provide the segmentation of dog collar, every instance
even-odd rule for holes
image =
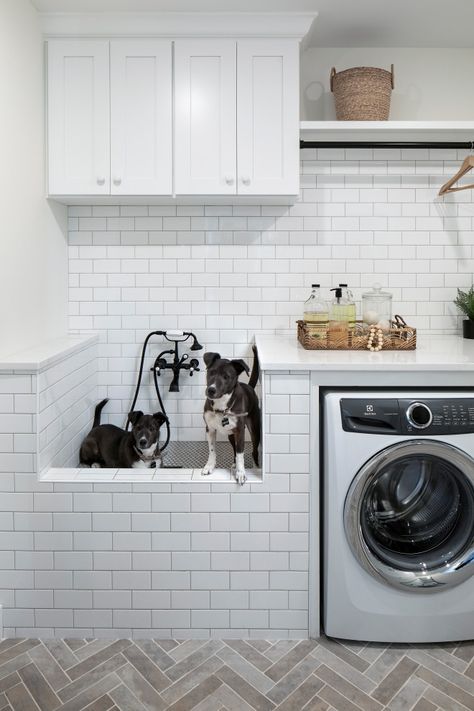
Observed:
[[[212,408],[214,412],[221,414],[226,415],[230,413],[234,403],[235,397],[234,399],[224,410],[216,409]]]

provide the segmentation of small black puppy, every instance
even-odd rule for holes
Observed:
[[[239,375],[243,372],[249,373],[249,368],[243,359],[229,360],[221,357],[218,353],[208,352],[204,354],[203,358],[207,368],[206,402],[204,408],[204,417],[209,448],[208,460],[202,471],[203,476],[211,474],[216,465],[216,455],[215,446],[217,432],[227,435],[234,451],[235,463],[235,476],[238,483],[243,485],[246,480],[244,461],[245,427],[249,430],[252,442],[252,452],[255,465],[259,465],[259,448],[261,433],[261,419],[259,403],[255,390],[259,375],[258,353],[254,345],[254,361],[248,384],[239,382]]]
[[[150,415],[144,415],[142,411],[129,412],[128,419],[133,427],[130,433],[112,424],[100,424],[101,411],[109,400],[105,398],[96,406],[93,427],[82,443],[80,450],[80,464],[88,467],[147,468],[161,465],[161,454],[159,446],[159,431],[166,418],[161,412]]]

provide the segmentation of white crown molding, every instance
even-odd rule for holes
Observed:
[[[301,40],[308,32],[317,16],[317,12],[259,13],[217,13],[205,12],[185,13],[175,12],[169,13],[124,12],[120,13],[39,13],[43,33],[46,39],[50,37],[151,37],[251,37],[283,37]]]

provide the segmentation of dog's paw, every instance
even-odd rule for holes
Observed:
[[[246,475],[245,470],[241,470],[235,469],[235,476],[237,483],[241,485],[241,486],[245,484],[246,480]]]
[[[91,468],[101,468],[101,464],[97,462],[91,464]]]
[[[203,476],[207,476],[213,473],[215,466],[213,463],[209,463],[209,461],[203,468],[201,473]]]

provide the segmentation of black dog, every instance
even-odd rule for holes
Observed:
[[[132,426],[131,433],[114,425],[108,424],[100,425],[100,419],[101,411],[109,399],[104,399],[96,406],[93,427],[82,443],[80,451],[80,463],[85,466],[94,467],[140,468],[159,467],[161,463],[161,455],[159,447],[159,431],[166,418],[161,412],[150,415],[144,415],[142,411],[135,411],[130,413],[128,418]]]
[[[239,382],[238,377],[244,370],[248,376],[249,368],[243,359],[230,360],[221,358],[220,353],[206,352],[203,357],[207,370],[206,402],[204,408],[204,416],[209,447],[208,461],[202,471],[203,476],[211,474],[216,465],[216,456],[215,445],[217,432],[226,434],[234,450],[235,464],[235,477],[242,486],[246,479],[244,462],[245,426],[249,430],[252,442],[252,453],[256,466],[260,466],[258,448],[260,443],[261,429],[260,407],[255,390],[259,374],[258,358],[256,348],[253,346],[254,362],[248,384]]]

